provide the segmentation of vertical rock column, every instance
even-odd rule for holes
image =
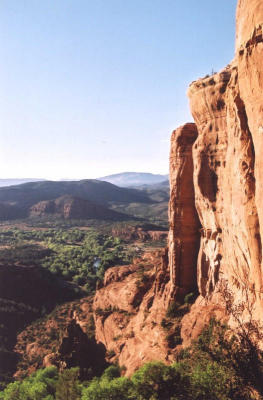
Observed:
[[[193,168],[192,147],[198,135],[196,125],[192,123],[188,123],[174,131],[171,138],[170,163],[170,188],[169,219],[170,227],[168,239],[169,255],[170,285],[170,298],[182,299],[188,293],[194,291],[197,287],[197,279],[196,275],[197,265],[197,259],[200,242],[200,225],[195,206],[195,199],[193,179]]]

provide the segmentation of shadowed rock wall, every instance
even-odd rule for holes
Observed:
[[[196,275],[197,267],[197,257],[200,244],[200,224],[195,206],[195,199],[193,179],[193,167],[192,146],[197,137],[198,132],[195,124],[189,123],[179,128],[173,132],[171,139],[170,162],[170,188],[169,219],[170,227],[168,240],[169,256],[170,282],[170,294],[171,298],[183,299],[187,293],[196,291],[197,285],[197,279]]]

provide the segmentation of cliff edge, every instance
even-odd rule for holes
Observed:
[[[262,310],[262,229],[263,219],[261,203],[263,186],[262,163],[262,136],[263,130],[262,109],[263,105],[262,74],[263,38],[262,34],[263,14],[263,3],[257,0],[250,1],[240,0],[237,7],[236,53],[233,62],[223,70],[212,76],[192,83],[188,91],[191,109],[198,131],[198,137],[194,145],[193,155],[194,171],[195,202],[201,225],[201,241],[197,266],[198,287],[200,295],[194,312],[201,306],[222,305],[224,310],[224,296],[226,289],[234,298],[233,306],[242,306],[244,310],[241,317],[243,323],[251,317],[259,321]],[[183,327],[188,324],[187,331],[191,331],[190,318],[194,324],[193,313],[184,319]],[[229,323],[235,325],[235,321],[230,317]]]

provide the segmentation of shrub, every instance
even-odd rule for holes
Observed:
[[[112,365],[105,369],[105,370],[102,376],[102,379],[105,379],[112,380],[112,379],[120,377],[121,370],[119,366],[117,365]]]
[[[197,297],[195,293],[192,292],[188,294],[184,297],[184,303],[190,305],[188,304],[193,304],[195,302],[196,298]]]
[[[175,318],[177,316],[179,307],[180,307],[180,304],[174,301],[173,301],[169,304],[166,314],[167,318]]]

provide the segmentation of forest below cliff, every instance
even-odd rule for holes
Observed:
[[[117,365],[107,366],[100,377],[95,377],[85,381],[79,379],[79,367],[66,369],[61,372],[54,366],[39,370],[22,380],[11,383],[0,393],[0,399],[7,400],[97,400],[183,400],[244,400],[261,399],[263,394],[263,363],[262,352],[253,345],[249,337],[249,330],[243,330],[243,336],[233,335],[229,339],[225,338],[230,329],[212,319],[209,325],[189,348],[183,350],[178,354],[177,361],[169,366],[157,361],[146,364],[135,372],[130,378],[122,377],[124,370]]]
[[[22,224],[14,225],[6,223],[0,231],[0,340],[1,344],[0,353],[0,380],[3,387],[9,382],[13,373],[18,369],[22,375],[30,368],[41,368],[44,356],[59,344],[53,328],[51,333],[41,324],[41,320],[54,319],[56,324],[59,320],[65,321],[60,328],[62,336],[72,317],[66,318],[62,311],[58,314],[53,310],[59,307],[70,308],[75,300],[77,305],[85,298],[89,304],[90,296],[94,296],[96,287],[102,284],[105,272],[113,266],[130,264],[135,256],[139,256],[145,251],[165,246],[166,231],[160,231],[162,237],[155,239],[150,237],[147,232],[147,225],[145,225],[146,230],[139,229],[134,225],[101,222],[98,226],[77,226],[73,220],[65,222],[58,219],[36,222],[34,226]],[[21,357],[15,346],[24,347],[17,338],[18,334],[31,329],[34,334],[21,342],[28,345],[41,337],[46,336],[47,340],[51,340],[50,346],[46,349],[41,348],[39,355],[26,358],[26,351]],[[87,326],[92,320],[92,312],[87,312]],[[55,312],[54,317],[50,316],[50,312]],[[94,337],[94,321],[92,325]]]

